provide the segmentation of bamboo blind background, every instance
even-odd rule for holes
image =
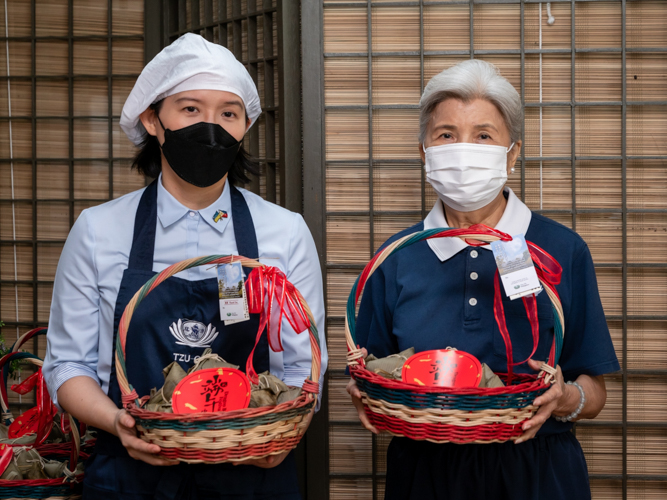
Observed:
[[[598,419],[577,425],[576,433],[586,451],[594,499],[662,499],[667,497],[667,425],[664,414],[667,407],[667,315],[667,254],[664,250],[667,239],[667,141],[667,1],[566,1],[550,3],[555,25],[547,25],[546,5],[516,1],[323,1],[326,188],[327,333],[331,359],[329,375],[329,439],[330,495],[332,500],[383,498],[387,436],[375,437],[361,428],[346,391],[343,321],[345,301],[356,276],[386,237],[423,219],[437,199],[424,177],[418,151],[418,101],[425,83],[442,69],[472,56],[493,62],[519,91],[526,106],[522,158],[508,184],[528,206],[578,231],[589,244],[594,258],[604,307],[623,372],[607,377],[608,402]]]
[[[2,330],[7,346],[32,327],[47,325],[55,272],[62,248],[70,228],[82,210],[138,189],[144,185],[144,179],[129,169],[134,148],[117,124],[125,100],[144,64],[144,0],[9,0],[0,4],[0,181],[0,318],[7,324]],[[13,395],[15,409],[33,406],[30,398]],[[44,357],[45,339],[41,337],[30,350]],[[8,33],[4,28],[7,15]]]
[[[286,200],[281,200],[280,184],[284,184],[284,170],[280,170],[280,88],[278,82],[278,51],[277,0],[163,0],[165,21],[167,28],[167,45],[186,32],[193,32],[202,35],[208,40],[229,48],[240,62],[244,63],[257,86],[262,107],[262,113],[244,141],[245,148],[261,162],[261,174],[259,178],[252,176],[248,188],[258,193],[267,200],[284,206]]]
[[[8,35],[1,26],[0,79],[0,317],[6,324],[2,331],[7,345],[30,328],[47,324],[56,267],[69,230],[82,210],[143,187],[145,180],[129,168],[135,149],[117,125],[123,104],[144,65],[144,0],[8,0]],[[276,30],[276,0],[265,1],[263,10],[257,8],[256,2],[215,0],[164,0],[164,18],[152,20],[167,26],[167,44],[189,30],[229,47],[248,67],[258,86],[263,112],[248,136],[246,146],[262,163],[261,186],[256,177],[249,187],[271,201],[280,203],[280,175],[276,175],[279,156],[278,98]],[[34,404],[28,398],[9,396],[17,411]],[[46,340],[40,336],[32,350],[43,358]],[[9,54],[9,78],[7,71],[6,42]],[[4,4],[0,4],[4,21]]]

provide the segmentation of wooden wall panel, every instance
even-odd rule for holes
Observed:
[[[142,187],[145,179],[129,169],[135,148],[118,128],[120,110],[144,64],[143,0],[8,0],[6,14],[0,4],[1,19],[7,15],[9,39],[0,43],[9,47],[9,73],[5,47],[0,50],[0,219],[0,318],[7,324],[1,331],[6,345],[11,345],[18,335],[33,327],[48,324],[54,276],[62,248],[71,226],[83,209],[106,201]],[[15,413],[33,405],[32,395],[13,398]],[[45,350],[45,340],[41,338],[28,348],[43,358]],[[6,36],[3,22],[1,36]]]

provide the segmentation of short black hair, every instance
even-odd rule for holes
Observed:
[[[146,137],[139,146],[139,150],[134,157],[131,168],[136,169],[139,173],[151,178],[157,178],[161,171],[161,150],[158,138],[146,133]],[[228,173],[228,179],[231,184],[235,186],[241,186],[251,181],[245,172],[258,176],[260,173],[260,166],[258,161],[250,156],[250,155],[244,148],[242,143],[235,161]],[[163,99],[149,106],[155,113],[159,112],[163,103]]]

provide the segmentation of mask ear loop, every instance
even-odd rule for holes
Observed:
[[[159,114],[156,112],[155,114],[161,126],[165,132],[168,130],[166,129],[161,121],[160,117],[159,119]]]
[[[508,154],[512,149],[515,144],[513,141],[508,149],[507,149],[506,153]],[[510,172],[513,174],[515,172],[515,168],[513,167],[511,167]]]

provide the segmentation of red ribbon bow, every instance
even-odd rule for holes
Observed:
[[[266,327],[269,344],[274,353],[283,351],[280,333],[283,316],[287,319],[290,325],[297,334],[307,330],[312,325],[301,303],[298,292],[292,283],[287,280],[286,276],[280,269],[273,267],[258,267],[251,272],[246,283],[246,287],[249,313],[260,313],[260,323],[255,345],[247,361],[246,372],[252,383],[256,384],[258,379],[252,363],[254,352],[262,333]]]
[[[35,446],[44,442],[50,433],[53,425],[53,419],[57,412],[55,405],[52,402],[40,367],[38,371],[20,383],[11,385],[11,390],[23,396],[34,389],[36,392],[36,401],[38,410],[38,422],[36,426],[36,431]]]

